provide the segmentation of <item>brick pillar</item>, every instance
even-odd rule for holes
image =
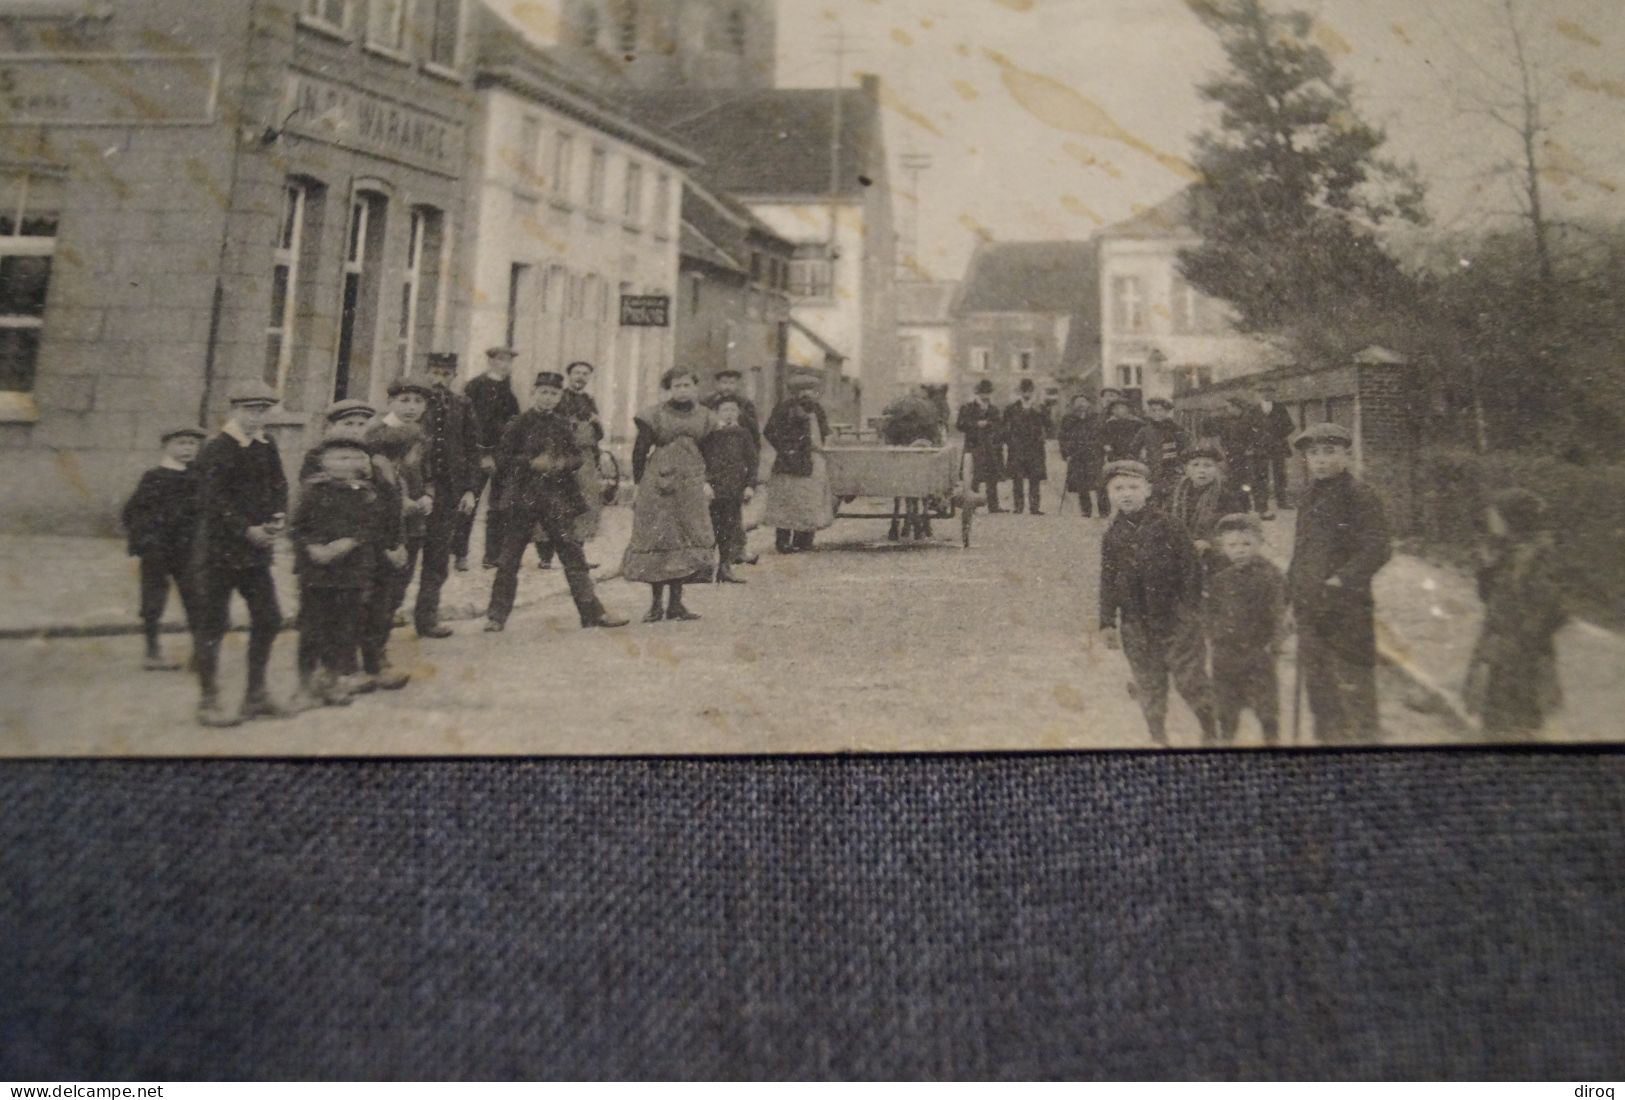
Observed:
[[[1417,475],[1419,408],[1415,403],[1410,367],[1403,363],[1363,363],[1357,367],[1357,404],[1360,447],[1363,459],[1361,476],[1382,494],[1393,529],[1403,532],[1415,529],[1419,496],[1415,480]]]

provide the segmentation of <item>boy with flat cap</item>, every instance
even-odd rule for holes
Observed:
[[[1135,461],[1118,461],[1105,467],[1105,484],[1115,514],[1102,539],[1099,625],[1107,649],[1123,651],[1131,668],[1134,690],[1155,744],[1167,745],[1166,724],[1169,676],[1197,717],[1205,744],[1214,744],[1217,735],[1200,618],[1201,567],[1191,540],[1172,519],[1149,504],[1151,480],[1147,466]]]
[[[1173,402],[1166,398],[1153,396],[1146,404],[1149,419],[1142,427],[1133,445],[1136,458],[1147,466],[1153,476],[1154,498],[1159,503],[1167,501],[1182,474],[1183,456],[1189,445],[1188,433],[1173,419]]]
[[[1208,575],[1224,564],[1224,560],[1217,547],[1216,528],[1219,520],[1228,515],[1247,510],[1247,498],[1231,486],[1222,468],[1220,453],[1214,447],[1202,446],[1188,451],[1184,457],[1184,474],[1175,486],[1168,502],[1168,512],[1192,540]]]
[[[258,717],[283,718],[292,712],[269,696],[266,677],[270,654],[283,620],[271,571],[274,542],[284,527],[289,489],[276,443],[264,432],[268,412],[281,398],[266,384],[253,381],[233,390],[228,398],[232,412],[220,432],[205,444],[196,463],[200,481],[200,518],[193,552],[198,610],[194,645],[201,690],[198,721],[208,727],[230,727]],[[229,602],[234,591],[246,601],[250,617],[246,692],[239,712],[224,710],[219,699],[218,668],[220,646],[229,624]]]
[[[509,512],[504,545],[493,583],[485,629],[489,632],[502,632],[516,600],[518,570],[533,530],[539,525],[559,557],[583,627],[621,627],[628,620],[609,614],[597,598],[580,541],[576,537],[574,524],[585,508],[576,473],[583,460],[574,422],[558,412],[565,379],[555,371],[537,374],[532,393],[533,406],[518,416],[505,431],[497,455],[498,475],[503,479]]]
[[[1243,709],[1251,708],[1258,719],[1265,744],[1274,745],[1278,739],[1280,703],[1277,660],[1285,635],[1285,582],[1280,570],[1260,554],[1264,533],[1259,519],[1254,513],[1237,511],[1220,517],[1213,530],[1221,564],[1208,578],[1203,607],[1204,626],[1211,651],[1213,692],[1220,738],[1226,742],[1234,741]]]
[[[971,492],[985,489],[990,514],[1004,512],[998,500],[998,486],[1003,476],[1003,460],[1002,415],[991,399],[994,389],[992,381],[985,379],[976,384],[974,400],[961,406],[956,418],[955,427],[964,436],[964,447],[971,459]]]
[[[738,423],[750,433],[754,447],[760,452],[761,446],[761,427],[757,407],[749,398],[740,393],[742,374],[738,369],[726,368],[714,374],[714,391],[702,400],[702,404],[714,411],[724,399],[734,401],[739,409]]]
[[[502,346],[486,349],[486,371],[466,384],[463,393],[472,410],[478,459],[472,487],[476,500],[476,509],[459,516],[454,545],[455,567],[459,572],[467,570],[471,534],[475,522],[478,498],[491,488],[487,499],[483,567],[494,568],[502,546],[500,498],[501,486],[494,478],[496,467],[495,454],[503,432],[520,410],[511,380],[512,364],[517,354],[513,348]]]
[[[1391,538],[1382,502],[1371,488],[1352,476],[1352,433],[1338,424],[1321,422],[1304,429],[1293,442],[1309,468],[1310,485],[1298,511],[1292,559],[1288,571],[1288,595],[1298,631],[1298,660],[1318,739],[1330,743],[1377,740],[1380,736],[1375,677],[1377,663],[1372,580],[1392,555]]]
[[[190,628],[194,628],[195,611],[190,567],[199,506],[199,478],[193,466],[206,432],[196,427],[179,427],[163,433],[160,440],[163,454],[158,465],[146,471],[120,514],[127,534],[127,552],[139,561],[140,615],[145,641],[144,670],[175,670],[182,666],[163,657],[159,640],[161,621],[167,602],[170,583],[174,583]]]

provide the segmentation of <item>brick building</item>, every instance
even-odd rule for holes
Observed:
[[[272,429],[295,458],[309,417],[336,396],[381,397],[387,378],[448,344],[474,97],[464,43],[468,14],[462,0],[158,0],[116,5],[65,0],[20,6],[0,15],[0,52],[5,52],[8,96],[0,113],[0,207],[0,253],[7,301],[0,308],[0,448],[0,530],[105,532],[163,428],[178,422],[219,423],[232,384],[263,378],[285,395]]]
[[[1089,241],[988,242],[978,246],[970,259],[962,286],[950,309],[953,320],[952,355],[949,399],[955,405],[971,399],[977,383],[992,380],[997,402],[1014,401],[1021,379],[1033,380],[1042,401],[1051,402],[1085,389],[1098,373],[1098,302],[1095,245]]]

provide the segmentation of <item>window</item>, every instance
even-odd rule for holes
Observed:
[[[417,207],[411,212],[408,240],[407,267],[402,281],[400,319],[397,347],[397,368],[400,373],[409,373],[415,366],[417,348],[422,335],[433,336],[438,295],[438,276],[442,234],[442,216],[440,211],[427,207]]]
[[[61,206],[61,179],[37,174],[0,174],[0,392],[32,392]]]
[[[1171,278],[1171,319],[1173,331],[1178,334],[1188,334],[1200,332],[1202,327],[1201,300],[1199,293],[1176,271]]]
[[[573,171],[573,135],[564,131],[558,131],[554,136],[552,160],[550,168],[552,194],[562,201],[568,202],[571,198],[571,179]]]
[[[1142,332],[1145,328],[1145,300],[1142,280],[1135,276],[1118,276],[1112,280],[1112,296],[1113,326],[1121,332]]]
[[[745,13],[742,8],[735,8],[728,14],[726,22],[726,31],[728,44],[733,52],[741,56],[745,54],[748,40],[748,25]]]
[[[985,374],[990,372],[992,367],[992,350],[984,347],[972,347],[970,354],[970,368],[973,372]]]
[[[514,156],[515,166],[520,186],[529,187],[535,185],[541,138],[541,122],[533,116],[525,116],[521,119]]]
[[[588,206],[594,212],[602,212],[605,196],[607,165],[607,153],[602,147],[595,147],[591,153],[588,183]]]
[[[1017,371],[1025,373],[1030,373],[1034,368],[1035,353],[1031,350],[1022,350],[1017,353],[1016,358],[1016,367]]]
[[[641,225],[643,198],[643,170],[640,164],[628,160],[626,168],[623,210],[623,219],[627,225]]]
[[[616,28],[618,49],[624,54],[633,54],[638,46],[639,15],[637,0],[620,0]]]
[[[764,275],[764,256],[760,251],[751,251],[749,268],[750,278],[753,283],[759,283],[763,281]]]
[[[338,349],[334,375],[333,400],[345,399],[353,391],[364,392],[368,384],[376,331],[380,283],[379,255],[382,250],[386,204],[383,196],[362,190],[352,198],[342,273],[342,294]]]
[[[351,0],[303,0],[302,13],[308,18],[341,30],[348,30],[350,25]]]
[[[457,67],[459,50],[462,0],[424,0],[428,8],[427,43],[427,58],[434,63],[449,69]]]
[[[600,20],[596,0],[588,0],[580,6],[580,20],[578,26],[578,45],[584,48],[592,49],[598,46],[601,29]]]
[[[807,298],[831,298],[834,293],[834,264],[827,245],[821,243],[797,246],[794,258],[790,261],[789,290],[792,295]]]
[[[1143,366],[1138,364],[1125,364],[1118,367],[1119,383],[1120,387],[1137,389],[1143,386]]]
[[[282,394],[285,388],[294,345],[299,266],[302,253],[308,194],[307,186],[291,181],[284,187],[282,216],[273,257],[273,274],[270,313],[267,329],[266,357],[263,374],[264,381]]]
[[[671,177],[665,173],[659,173],[657,177],[652,222],[657,233],[666,233],[670,222],[671,208]]]
[[[510,271],[505,326],[505,346],[512,348],[517,346],[518,325],[520,308],[528,282],[531,266],[526,264],[511,264]]]
[[[917,336],[907,336],[899,338],[900,367],[906,372],[913,372],[919,369],[921,357],[921,338]]]
[[[408,0],[369,0],[368,9],[369,16],[367,38],[368,44],[399,53],[404,50]]]

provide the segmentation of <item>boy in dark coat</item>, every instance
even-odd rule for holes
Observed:
[[[486,371],[466,384],[463,391],[473,415],[477,453],[477,467],[473,474],[472,490],[478,499],[491,486],[487,500],[483,564],[485,568],[493,568],[501,548],[501,512],[498,505],[502,487],[494,482],[495,453],[503,431],[521,409],[510,380],[511,366],[517,352],[507,347],[493,347],[486,350]],[[468,554],[478,501],[475,509],[460,515],[453,547],[456,568],[459,572],[468,570]]]
[[[1140,461],[1137,448],[1139,436],[1145,423],[1133,414],[1133,406],[1127,399],[1116,397],[1104,403],[1108,415],[1101,427],[1102,453],[1103,465],[1124,461]]]
[[[1173,404],[1166,398],[1156,397],[1147,401],[1147,410],[1150,418],[1141,428],[1133,444],[1134,457],[1145,464],[1153,475],[1154,499],[1159,503],[1165,503],[1183,473],[1183,455],[1189,446],[1189,439],[1185,430],[1172,418]]]
[[[998,485],[1003,476],[1002,439],[1002,416],[992,403],[993,383],[985,379],[976,384],[974,400],[961,406],[956,418],[955,428],[963,434],[965,451],[970,455],[972,472],[970,487],[973,493],[985,487],[989,514],[1004,512],[998,501]]]
[[[1124,651],[1131,668],[1135,693],[1155,744],[1164,745],[1169,676],[1197,717],[1205,743],[1213,743],[1216,732],[1199,615],[1201,584],[1200,565],[1190,540],[1171,518],[1149,505],[1150,473],[1142,463],[1129,461],[1109,464],[1104,478],[1116,514],[1102,539],[1099,624],[1107,649]]]
[[[1246,510],[1247,499],[1230,487],[1221,468],[1219,452],[1212,448],[1200,446],[1185,455],[1184,475],[1175,487],[1168,502],[1168,513],[1180,524],[1191,539],[1203,563],[1205,574],[1209,575],[1225,563],[1218,549],[1215,533],[1219,521],[1227,515]]]
[[[191,572],[192,545],[197,531],[199,480],[193,465],[206,432],[193,426],[170,430],[161,436],[163,456],[158,465],[146,471],[120,514],[127,534],[127,553],[139,559],[140,615],[145,641],[144,670],[175,670],[182,666],[163,657],[159,640],[160,626],[172,580],[191,628],[195,613]]]
[[[1484,618],[1468,669],[1464,698],[1468,711],[1480,715],[1484,733],[1498,737],[1534,735],[1544,724],[1547,716],[1562,705],[1553,637],[1567,620],[1556,560],[1556,548],[1543,499],[1530,491],[1514,488],[1498,494],[1487,513],[1489,540],[1481,552],[1477,586],[1484,605]]]
[[[284,718],[292,712],[270,697],[265,679],[271,651],[283,620],[271,571],[274,542],[285,526],[288,486],[276,444],[265,432],[265,418],[280,398],[269,386],[256,382],[239,387],[228,397],[233,412],[219,433],[204,445],[197,461],[200,483],[200,519],[193,554],[196,582],[195,656],[202,690],[197,720],[206,727],[230,727],[258,717]],[[250,615],[246,691],[240,711],[231,714],[220,705],[218,679],[219,649],[229,624],[229,604],[233,591],[243,595]]]
[[[1265,743],[1273,746],[1278,741],[1280,700],[1277,663],[1285,631],[1285,582],[1280,570],[1258,553],[1264,539],[1259,521],[1252,513],[1233,513],[1220,518],[1214,529],[1224,564],[1209,576],[1204,601],[1204,625],[1211,652],[1213,692],[1219,735],[1223,741],[1234,741],[1242,710],[1250,707],[1259,721]]]
[[[304,601],[300,617],[301,632],[309,634],[319,665],[312,691],[327,705],[345,705],[351,698],[343,679],[351,671],[365,616],[365,599],[375,580],[380,557],[379,499],[370,477],[370,460],[365,444],[353,439],[330,437],[317,446],[321,472],[305,482],[290,530],[301,568]]]
[[[561,561],[582,627],[620,627],[628,620],[609,614],[598,600],[574,523],[586,508],[575,472],[585,459],[577,441],[576,423],[558,412],[565,380],[556,372],[539,372],[532,391],[533,406],[511,422],[499,445],[496,465],[507,495],[503,506],[509,510],[504,546],[493,583],[485,631],[502,632],[516,599],[518,571],[533,531],[540,526]]]
[[[761,445],[761,425],[757,408],[753,402],[739,392],[742,376],[739,370],[728,368],[716,373],[714,377],[714,392],[702,400],[702,404],[714,410],[725,400],[735,400],[739,409],[738,423],[748,431],[759,453]]]
[[[736,399],[725,396],[711,406],[716,415],[716,427],[703,438],[700,448],[705,461],[707,481],[714,493],[709,508],[719,554],[719,562],[715,578],[717,583],[745,583],[732,572],[732,566],[746,560],[746,538],[742,509],[753,498],[760,454],[752,434],[739,420],[740,407]]]
[[[1340,425],[1321,422],[1301,432],[1294,444],[1305,456],[1312,483],[1298,513],[1293,554],[1288,573],[1289,598],[1298,630],[1298,660],[1318,738],[1325,742],[1373,741],[1380,737],[1375,676],[1377,663],[1372,580],[1392,555],[1391,540],[1382,503],[1374,491],[1351,475],[1353,435]]]
[[[1012,480],[1013,509],[1017,514],[1030,505],[1030,515],[1041,515],[1041,484],[1047,477],[1046,444],[1049,425],[1048,414],[1035,402],[1035,385],[1031,379],[1023,379],[1018,388],[1019,398],[1004,411],[1002,429],[1007,452],[1006,471]]]

